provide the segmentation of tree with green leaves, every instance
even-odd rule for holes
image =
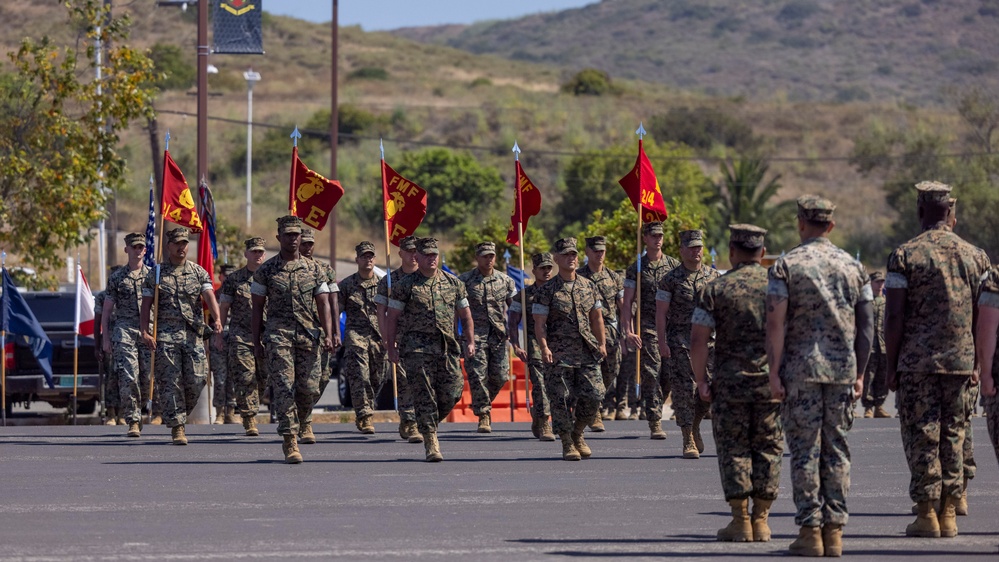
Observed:
[[[509,226],[509,219],[503,220],[497,217],[491,217],[483,223],[466,227],[462,232],[459,241],[453,250],[447,254],[447,265],[458,273],[466,271],[475,266],[475,247],[482,242],[492,242],[496,243],[497,261],[497,268],[505,268],[504,253],[508,251],[511,255],[510,264],[519,268],[519,247],[505,242]],[[550,251],[552,245],[545,237],[541,230],[529,225],[525,235],[525,268],[529,272],[531,268],[531,260],[530,256],[536,253]]]
[[[15,71],[0,77],[0,158],[0,246],[21,257],[22,263],[34,267],[45,279],[52,280],[50,272],[62,267],[66,252],[92,239],[91,227],[104,215],[108,194],[124,186],[126,179],[126,160],[118,153],[118,130],[127,127],[131,119],[151,115],[152,63],[145,55],[127,46],[129,17],[110,17],[100,0],[72,0],[66,3],[71,21],[81,34],[75,48],[58,48],[52,38],[24,39],[19,49],[9,55]],[[95,39],[108,46],[102,83],[83,80],[80,67],[93,69]],[[81,57],[80,45],[86,46]]]
[[[752,224],[768,230],[767,244],[770,249],[785,249],[796,245],[794,226],[796,213],[796,203],[792,200],[777,202],[773,201],[781,187],[779,174],[772,175],[768,180],[769,163],[760,158],[745,158],[734,162],[722,162],[721,167],[722,178],[715,184],[718,194],[717,203],[722,226],[741,223]]]

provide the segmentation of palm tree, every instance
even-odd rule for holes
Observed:
[[[717,190],[717,203],[724,225],[743,223],[753,224],[768,230],[767,241],[770,248],[775,249],[793,245],[793,220],[796,207],[795,201],[789,200],[776,203],[772,202],[782,186],[780,182],[781,174],[776,174],[766,180],[770,164],[761,158],[752,157],[738,160],[737,162],[723,162],[721,165],[722,179],[714,185]]]

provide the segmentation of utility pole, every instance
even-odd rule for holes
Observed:
[[[252,185],[251,181],[252,175],[252,129],[253,107],[253,88],[256,82],[261,81],[261,76],[258,72],[254,72],[251,67],[243,74],[247,84],[247,122],[246,177],[246,232],[248,233],[252,231],[251,221],[252,217]]]
[[[332,0],[332,51],[331,108],[330,130],[331,148],[331,179],[338,179],[337,167],[338,135],[338,8],[339,0]],[[330,263],[335,269],[337,258],[337,211],[334,206],[329,217],[330,233]]]
[[[210,49],[208,42],[208,24],[209,2],[203,0],[197,2],[198,15],[197,22],[197,182],[208,178],[208,156],[207,129],[208,107],[208,60]]]

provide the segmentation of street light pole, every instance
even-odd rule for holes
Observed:
[[[208,15],[209,3],[205,1],[197,1],[198,14],[197,40],[197,181],[207,180],[208,166],[207,118],[208,114],[208,60],[210,49],[208,42]]]
[[[252,204],[252,129],[253,107],[253,88],[256,82],[261,81],[261,75],[250,68],[243,74],[247,84],[248,102],[247,119],[246,182],[246,223],[247,233],[251,232]]]
[[[331,177],[337,180],[338,150],[338,10],[339,0],[332,0],[332,49],[331,120],[330,124],[331,152]],[[337,256],[337,212],[335,206],[331,211],[329,219],[330,235],[330,263],[335,269]]]

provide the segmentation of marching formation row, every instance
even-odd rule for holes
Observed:
[[[753,225],[730,225],[731,270],[723,274],[702,264],[702,232],[681,232],[679,260],[662,253],[662,223],[647,222],[641,231],[646,253],[621,275],[604,267],[605,238],[587,238],[582,250],[573,237],[555,241],[551,252],[532,255],[534,283],[519,294],[511,277],[495,270],[496,244],[485,241],[476,247],[476,268],[457,277],[440,269],[437,239],[409,237],[399,241],[402,266],[379,279],[374,275],[375,245],[365,241],[355,247],[358,272],[337,283],[333,269],[311,258],[314,236],[294,215],[278,219],[279,254],[265,261],[263,238],[246,239],[246,266],[225,276],[217,298],[207,271],[187,260],[188,230],[168,231],[165,259],[152,270],[142,265],[145,235],[125,236],[128,264],[112,274],[101,306],[102,350],[111,356],[120,395],[117,415],[128,424],[128,437],[141,436],[141,407],[151,371],[158,394],[153,413],[171,427],[174,444],[187,444],[184,426],[206,382],[206,340],[223,353],[227,375],[247,436],[259,435],[255,420],[264,386],[268,387],[286,462],[301,463],[300,443],[315,443],[311,415],[329,380],[335,351],[342,346],[339,370],[349,381],[358,430],[371,434],[375,394],[389,371],[397,388],[401,438],[424,445],[427,462],[442,461],[436,428],[460,399],[464,384],[459,359],[464,358],[479,433],[491,432],[491,404],[510,374],[509,345],[529,371],[534,436],[544,441],[561,440],[563,460],[576,461],[592,456],[583,430],[603,430],[602,419],[627,417],[632,384],[638,387],[652,439],[666,439],[661,422],[664,397],[671,395],[684,458],[697,458],[703,449],[700,422],[711,415],[724,497],[732,507],[732,521],[717,534],[724,541],[769,541],[768,512],[778,493],[784,442],[789,451],[799,536],[789,547],[793,555],[840,556],[850,476],[848,437],[857,398],[880,415],[888,387],[896,391],[916,517],[905,534],[926,537],[957,536],[956,515],[966,511],[966,489],[974,473],[969,419],[981,386],[993,446],[999,441],[999,415],[992,369],[999,323],[999,274],[984,253],[953,234],[957,208],[948,185],[926,181],[917,186],[922,233],[893,251],[885,274],[867,274],[857,261],[829,241],[835,206],[826,199],[809,195],[798,199],[799,245],[767,269],[762,266],[766,231]],[[335,321],[341,310],[347,314],[343,335]],[[521,346],[520,320],[527,329]]]

